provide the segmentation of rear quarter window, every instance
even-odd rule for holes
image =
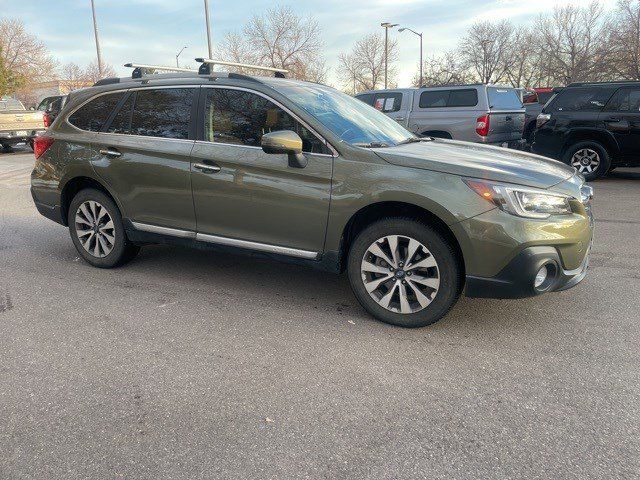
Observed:
[[[523,105],[517,92],[515,89],[505,88],[489,87],[487,90],[489,105],[491,110],[522,110]]]
[[[115,93],[102,95],[92,100],[74,112],[68,119],[69,123],[82,130],[96,132],[101,131],[112,112],[116,107],[124,95],[124,91]]]

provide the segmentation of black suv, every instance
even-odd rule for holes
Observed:
[[[575,83],[562,90],[546,105],[538,118],[532,149],[535,153],[558,159],[573,166],[589,180],[595,180],[617,166],[640,166],[640,82],[618,82],[614,83]]]

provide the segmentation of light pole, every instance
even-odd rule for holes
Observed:
[[[419,87],[423,87],[423,33],[419,33],[410,28],[404,27],[397,31],[402,32],[406,30],[411,32],[420,37],[420,64],[419,83]]]
[[[385,75],[384,88],[387,89],[388,87],[388,33],[389,29],[394,27],[399,24],[393,24],[388,22],[384,22],[380,24],[385,30],[385,50],[384,54],[385,70]]]
[[[91,0],[92,13],[95,39],[97,55],[98,68],[100,77],[102,77],[103,68],[102,64],[102,60],[100,47],[98,34],[98,30],[96,16],[95,5],[94,0]]]
[[[180,68],[179,67],[179,57],[183,51],[188,47],[186,46],[184,46],[177,54],[175,57],[176,57],[176,67]]]
[[[209,6],[209,2],[208,0],[204,0],[205,10],[206,27],[207,33],[207,39],[209,58],[213,58],[212,46],[211,33],[210,21]]]

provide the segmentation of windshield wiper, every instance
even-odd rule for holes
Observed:
[[[364,148],[382,148],[389,147],[389,144],[382,142],[371,142],[369,143],[354,143],[351,145]]]

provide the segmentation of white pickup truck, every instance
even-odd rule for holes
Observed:
[[[17,100],[3,97],[0,101],[0,145],[4,151],[9,151],[14,144],[25,143],[32,145],[32,139],[38,134],[45,131],[45,126],[43,112],[39,111],[27,110],[21,102]]]

